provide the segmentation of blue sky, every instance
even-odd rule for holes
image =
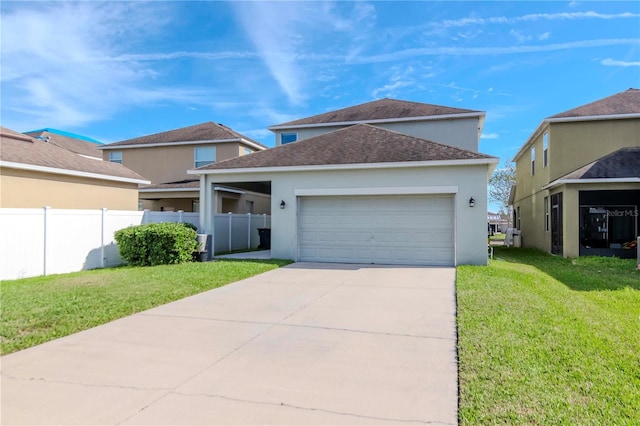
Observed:
[[[107,143],[208,121],[222,123],[271,147],[275,140],[267,126],[385,97],[486,111],[487,117],[479,150],[509,161],[543,118],[633,87],[640,88],[640,2],[366,2],[227,2],[217,1],[45,2],[1,1],[1,125],[20,131],[49,127],[82,134]]]

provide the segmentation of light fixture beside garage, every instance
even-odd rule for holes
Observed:
[[[280,209],[284,209],[286,205],[285,201],[283,199],[280,204]]]
[[[473,208],[474,206],[475,208],[475,201],[473,197],[472,196],[469,200],[469,207]]]

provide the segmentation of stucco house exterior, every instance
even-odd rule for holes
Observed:
[[[200,180],[191,175],[187,174],[187,170],[264,150],[265,146],[221,124],[209,122],[148,135],[100,146],[105,161],[119,163],[147,177],[152,183],[141,187],[139,194],[139,209],[194,212],[199,211]],[[218,200],[216,213],[242,213],[269,214],[270,198],[252,191],[221,186],[216,188],[215,194]]]
[[[38,208],[46,206],[63,209],[93,209],[106,208],[114,210],[137,210],[139,185],[150,182],[137,173],[121,165],[102,161],[98,158],[90,158],[68,150],[46,140],[36,138],[5,128],[0,128],[0,208]]]
[[[510,202],[514,209],[514,224],[521,233],[523,247],[533,247],[565,257],[592,255],[616,256],[626,258],[636,256],[635,242],[639,232],[640,186],[640,90],[633,88],[544,119],[521,148],[513,160],[516,164],[516,186],[512,189]]]
[[[409,101],[385,98],[272,126],[268,128],[275,133],[276,146],[282,145],[326,133],[357,124],[367,124],[424,139],[436,141],[472,151],[477,151],[485,116],[485,112]]]
[[[487,264],[486,212],[487,208],[487,180],[499,159],[476,152],[480,133],[477,125],[484,113],[474,113],[474,124],[460,123],[466,133],[462,147],[430,141],[424,138],[364,123],[343,124],[330,131],[324,127],[316,135],[297,139],[295,143],[282,143],[272,149],[209,165],[188,173],[200,176],[202,209],[200,227],[210,233],[215,232],[210,213],[217,209],[213,188],[219,185],[253,188],[271,196],[271,256],[298,261],[430,265]],[[439,130],[442,135],[463,133],[455,119],[445,120],[450,132]],[[432,120],[439,129],[443,124],[438,120]]]

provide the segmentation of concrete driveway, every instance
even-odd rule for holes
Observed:
[[[1,358],[1,424],[14,424],[338,424],[457,424],[457,380],[454,269],[298,263],[185,299]]]

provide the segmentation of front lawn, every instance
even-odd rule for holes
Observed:
[[[221,260],[216,262],[194,263],[148,267],[125,267],[87,271],[69,274],[55,275],[0,282],[0,354],[4,355],[105,323],[138,312],[255,275],[290,263],[289,261],[273,260]]]
[[[460,392],[460,407],[459,416],[461,424],[589,424],[640,425],[640,271],[636,270],[635,261],[610,258],[581,258],[573,260],[556,257],[533,250],[496,247],[496,259],[488,267],[460,266],[457,272]]]

